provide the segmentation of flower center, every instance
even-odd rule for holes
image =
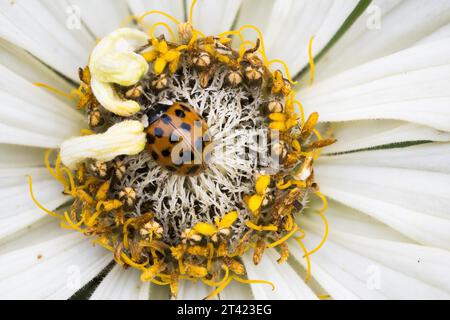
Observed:
[[[62,146],[52,169],[49,157],[46,164],[52,175],[63,184],[65,193],[73,197],[72,209],[62,217],[66,226],[95,237],[95,242],[114,252],[116,263],[132,266],[142,271],[141,280],[170,286],[172,296],[176,296],[179,279],[200,281],[217,288],[211,295],[218,294],[232,279],[250,284],[259,281],[245,279],[245,267],[241,258],[248,250],[253,250],[253,262],[258,265],[266,249],[280,248],[280,263],[286,261],[289,255],[287,240],[294,239],[300,243],[304,233],[296,221],[311,194],[317,194],[327,204],[314,180],[313,165],[321,149],[334,141],[321,138],[315,127],[319,117],[316,112],[306,118],[293,90],[288,70],[280,60],[267,60],[261,35],[255,27],[247,26],[215,36],[206,37],[189,23],[179,24],[179,39],[168,41],[164,36],[154,37],[152,28],[149,36],[135,29],[119,29],[101,40],[91,55],[89,66],[80,70],[79,109],[85,109],[89,124],[84,136],[67,140]],[[245,40],[241,32],[246,28],[256,30],[259,37],[256,42]],[[244,40],[237,49],[230,45],[233,34]],[[285,71],[269,69],[273,63],[282,63]]]

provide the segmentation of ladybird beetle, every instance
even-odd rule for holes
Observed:
[[[149,115],[149,125],[147,129],[147,147],[156,163],[174,174],[189,176],[194,176],[200,174],[206,167],[206,162],[209,156],[208,147],[211,141],[207,133],[208,127],[205,121],[195,111],[191,106],[183,103],[175,103],[171,105],[157,104],[153,109]]]

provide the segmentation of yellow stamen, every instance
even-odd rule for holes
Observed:
[[[146,12],[137,19],[137,21],[140,25],[142,23],[144,18],[150,15],[154,14],[158,14],[166,17],[172,21],[177,25],[181,24],[180,23],[180,21],[171,15],[162,11],[156,10],[152,10],[147,12]]]
[[[328,202],[326,198],[321,192],[317,191],[314,194],[318,196],[322,201],[323,203],[323,207],[319,212],[319,214],[322,219],[324,223],[325,228],[324,235],[321,241],[317,247],[307,253],[306,255],[311,255],[316,252],[323,246],[327,239],[329,231],[329,225],[327,220],[324,214],[328,207]]]
[[[224,269],[225,273],[223,279],[218,282],[213,282],[215,281],[205,279],[201,279],[201,281],[209,286],[214,287],[220,286],[222,285],[228,280],[229,276],[229,268],[225,265],[223,265],[222,268]]]
[[[230,284],[233,279],[233,277],[229,277],[228,279],[215,290],[210,294],[206,297],[205,296],[204,300],[207,300],[217,295],[222,291]]]
[[[37,82],[32,84],[39,87],[42,87],[56,94],[64,97],[70,100],[72,100],[76,98],[78,96],[77,91],[76,89],[73,89],[70,94],[66,93],[47,84]]]
[[[301,117],[301,122],[302,126],[304,125],[305,121],[305,116],[304,109],[302,105],[298,100],[294,100],[293,103],[299,107],[299,109]]]
[[[68,168],[64,167],[63,166],[62,171],[65,172],[69,179],[70,185],[70,194],[72,195],[76,194],[75,193],[76,188],[74,179],[72,174],[69,170]]]
[[[267,225],[265,226],[257,225],[252,222],[248,220],[248,221],[245,222],[246,226],[254,230],[259,231],[272,231],[276,232],[278,229],[278,227],[274,225]]]
[[[297,230],[297,225],[295,225],[292,231],[291,231],[287,234],[278,240],[274,242],[267,245],[266,247],[268,248],[272,248],[277,246],[283,243],[289,239]]]
[[[258,35],[259,40],[260,38],[261,49],[261,53],[263,57],[265,63],[267,66],[267,61],[268,61],[265,50],[265,46],[264,41],[262,34],[262,32],[256,26],[252,25],[248,24],[250,25],[245,25],[241,27],[240,27],[238,31],[241,32],[246,29],[251,29],[255,31]]]
[[[189,15],[188,21],[191,25],[193,21],[193,15],[195,6],[197,2],[197,0],[193,0],[190,7],[189,14]]]
[[[310,39],[308,49],[309,60],[310,68],[310,85],[312,85],[314,81],[315,73],[315,67],[314,58],[312,52],[312,48],[314,37],[313,35]]]
[[[311,275],[311,266],[310,255],[307,254],[307,250],[303,243],[299,237],[295,237],[294,239],[296,240],[302,249],[304,253],[304,256],[306,260],[307,266],[307,274],[305,278],[305,282],[307,283],[310,279]]]
[[[286,75],[288,81],[292,84],[296,84],[298,83],[297,81],[293,81],[290,74],[287,64],[283,61],[279,59],[275,59],[268,62],[268,64],[269,66],[273,64],[278,63],[282,65]]]
[[[58,214],[48,209],[41,205],[35,197],[34,193],[33,192],[33,185],[32,178],[29,174],[28,178],[29,190],[32,200],[40,209],[48,214],[53,217],[55,217],[59,219],[62,219],[62,217]]]
[[[136,218],[130,218],[124,223],[123,228],[123,241],[125,249],[127,249],[129,248],[128,237],[128,228],[129,224],[136,220],[134,219]]]
[[[244,279],[239,277],[235,275],[233,275],[232,278],[237,281],[246,284],[266,284],[271,286],[273,291],[275,290],[275,286],[272,282],[264,280],[254,280]]]
[[[172,41],[175,41],[176,39],[176,38],[175,34],[172,29],[167,23],[163,22],[156,22],[151,28],[149,32],[150,37],[153,38],[154,38],[154,32],[157,27],[162,26],[166,28],[170,35]]]
[[[135,262],[131,259],[124,253],[122,251],[121,255],[121,259],[127,264],[139,270],[143,270],[143,269],[149,262],[148,258],[144,263],[139,264]]]
[[[68,224],[69,222],[69,225],[64,225],[62,220],[61,222],[61,227],[67,229],[74,229],[80,232],[84,232],[83,231],[80,227],[82,225],[83,221],[83,219],[76,224],[74,224],[67,211],[65,211],[64,214],[65,219]]]

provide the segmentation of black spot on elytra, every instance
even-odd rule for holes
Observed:
[[[173,121],[172,120],[167,114],[164,114],[162,115],[161,116],[162,123],[163,121],[165,124],[169,124]]]
[[[163,129],[158,127],[154,129],[154,133],[156,137],[160,138],[163,137],[164,133]]]
[[[180,105],[182,109],[183,109],[188,112],[191,112],[191,109],[188,107],[184,105]]]
[[[191,167],[187,172],[188,175],[192,175],[197,174],[200,168],[200,166],[199,165],[195,165]]]
[[[177,170],[178,169],[172,166],[167,166],[165,167],[168,171],[172,172],[176,172]]]
[[[181,128],[187,131],[191,131],[191,125],[187,123],[184,122],[181,124]]]
[[[154,144],[155,140],[155,136],[151,134],[148,134],[147,137],[147,142],[150,144]]]
[[[161,152],[164,157],[169,157],[171,154],[171,150],[169,149],[165,149]]]
[[[180,109],[176,109],[175,111],[175,115],[180,118],[185,118],[186,116],[185,112],[184,111]]]
[[[154,151],[152,151],[151,154],[154,160],[157,161],[159,157],[157,153]]]
[[[158,120],[162,117],[160,116],[163,115],[166,113],[170,106],[158,103],[154,105],[152,110],[147,114],[148,116],[149,125]]]

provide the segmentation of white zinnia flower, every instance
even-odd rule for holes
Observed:
[[[334,136],[339,142],[323,150],[315,165],[315,180],[330,203],[326,213],[329,235],[323,247],[305,260],[303,251],[293,239],[288,240],[292,256],[285,264],[278,264],[279,253],[269,248],[258,266],[254,266],[248,254],[243,259],[248,278],[266,280],[275,284],[276,290],[261,284],[231,283],[220,295],[220,299],[384,299],[433,298],[446,299],[450,297],[450,191],[450,137],[450,2],[445,0],[426,2],[419,0],[391,1],[387,0],[323,0],[319,1],[279,0],[268,1],[252,0],[199,0],[193,15],[194,27],[210,36],[251,23],[261,28],[268,57],[285,60],[293,78],[299,79],[298,95],[307,115],[317,111],[323,124],[322,133]],[[77,67],[85,66],[97,40],[111,33],[132,12],[136,17],[149,10],[163,10],[183,22],[189,13],[183,1],[108,0],[29,1],[18,0],[0,2],[0,103],[0,188],[2,209],[0,215],[0,298],[67,299],[103,271],[112,261],[111,253],[75,232],[61,229],[55,219],[42,215],[29,196],[27,175],[33,176],[33,188],[41,203],[51,210],[67,210],[68,197],[61,192],[61,186],[48,174],[43,161],[46,148],[59,148],[64,140],[78,135],[85,124],[82,116],[66,98],[34,84],[42,82],[65,93],[78,87]],[[141,282],[138,271],[114,265],[94,290],[91,299],[155,299],[168,297],[168,288]],[[299,220],[306,234],[304,244],[310,250],[318,246],[324,232],[324,220],[310,209]],[[178,299],[202,299],[212,292],[210,287],[188,281],[180,283]],[[308,42],[314,36],[313,53],[316,59],[314,84],[309,87],[308,58]],[[136,68],[145,73],[139,56],[129,57]],[[107,71],[99,84],[110,87]],[[75,141],[88,145],[91,141],[87,135]],[[117,107],[117,97],[110,95],[105,98]],[[103,156],[111,151],[106,136]],[[143,142],[139,132],[131,132],[132,138]],[[159,20],[152,14],[145,23],[154,23]],[[320,203],[311,202],[311,209],[320,209]],[[311,280],[305,284],[307,270],[311,270]]]

